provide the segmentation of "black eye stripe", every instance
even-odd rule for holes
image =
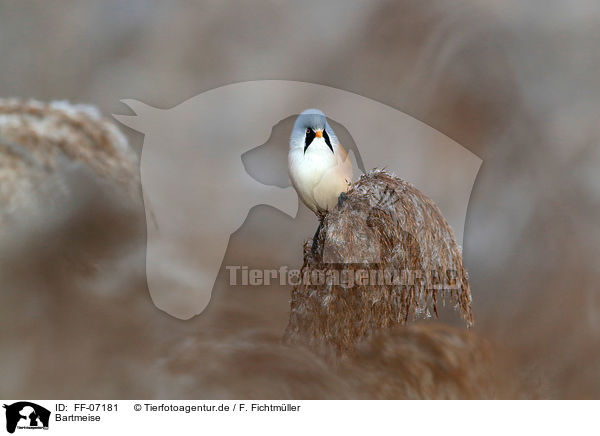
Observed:
[[[327,133],[325,129],[323,129],[323,136],[326,142],[326,143],[332,152],[333,154],[334,152],[332,145],[330,141],[329,135]]]
[[[315,132],[311,129],[307,128],[306,132],[305,141],[304,154],[316,136]],[[324,128],[322,132],[323,134],[323,138],[324,138],[327,145],[330,149],[333,154],[334,152],[328,133]]]
[[[311,129],[307,129],[305,140],[305,142],[304,153],[305,153],[307,149],[312,142],[315,137],[315,132]]]

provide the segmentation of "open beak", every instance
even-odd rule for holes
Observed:
[[[321,138],[323,137],[323,133],[322,130],[317,130],[316,129],[315,134],[317,138]]]

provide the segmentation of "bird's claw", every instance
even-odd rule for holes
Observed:
[[[338,198],[337,204],[338,208],[340,208],[345,200],[347,200],[348,197],[346,193],[345,192],[341,192]]]

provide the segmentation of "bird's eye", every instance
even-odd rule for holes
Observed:
[[[309,128],[307,128],[306,131],[307,134],[310,134],[311,133],[311,129]]]

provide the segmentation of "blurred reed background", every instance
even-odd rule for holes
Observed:
[[[233,82],[257,79],[286,79],[319,83],[365,95],[403,111],[442,132],[484,159],[471,199],[464,236],[464,264],[470,275],[475,326],[471,334],[424,322],[365,344],[358,362],[334,366],[306,349],[288,349],[278,341],[289,316],[289,290],[276,287],[243,291],[227,288],[226,271],[221,276],[209,311],[189,321],[176,320],[153,307],[144,280],[145,219],[138,192],[125,199],[96,179],[107,179],[100,170],[68,166],[65,181],[78,189],[57,199],[29,224],[23,226],[27,213],[2,234],[0,312],[0,396],[7,398],[237,398],[600,398],[599,244],[600,150],[600,5],[595,1],[480,1],[216,2],[110,1],[70,3],[66,8],[42,1],[0,3],[0,96],[47,101],[60,100],[93,104],[105,115],[127,111],[119,99],[134,98],[165,109],[209,89]],[[265,211],[253,210],[246,226],[232,237],[224,264],[239,264],[262,237],[254,225]],[[282,234],[267,236],[264,252],[251,252],[259,265],[301,264],[302,245],[277,246]],[[142,135],[122,127],[134,151],[141,152]],[[299,239],[312,236],[313,228],[303,228]],[[384,362],[382,349],[394,356]]]

